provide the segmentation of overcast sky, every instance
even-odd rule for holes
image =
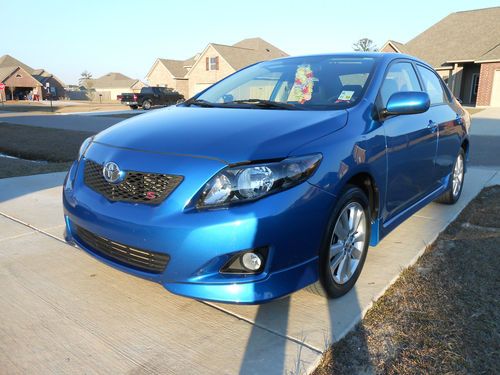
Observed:
[[[244,38],[260,36],[291,55],[351,51],[353,42],[364,37],[370,38],[380,47],[388,39],[406,42],[447,15],[452,12],[500,5],[500,0],[404,1],[373,0],[369,1],[283,0],[220,1],[216,0],[191,1],[149,0],[68,0],[24,1],[0,0],[2,36],[0,40],[0,55],[9,54],[34,68],[45,68],[69,84],[76,83],[83,69],[90,71],[95,78],[112,71],[143,80],[156,58],[185,59],[200,51],[209,43],[232,44]]]

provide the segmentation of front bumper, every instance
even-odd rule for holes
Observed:
[[[66,222],[66,239],[105,263],[126,272],[161,284],[172,293],[198,299],[222,302],[251,304],[264,302],[285,296],[318,280],[318,252],[335,198],[307,182],[293,188],[254,202],[225,209],[200,211],[187,208],[189,199],[196,191],[190,190],[188,177],[163,203],[156,206],[109,201],[83,184],[83,170],[75,162],[63,191],[63,199]],[[107,239],[139,248],[166,254],[171,258],[163,272],[155,274],[128,267],[102,256],[79,237],[74,229],[78,226]],[[266,246],[269,250],[264,272],[256,275],[222,274],[218,271],[236,252]]]

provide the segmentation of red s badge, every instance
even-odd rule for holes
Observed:
[[[149,200],[152,200],[156,198],[156,193],[151,191],[147,191],[149,192],[146,192],[146,194],[145,198]]]

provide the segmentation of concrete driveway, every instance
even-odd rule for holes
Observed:
[[[264,374],[305,373],[313,368],[328,345],[344,336],[361,318],[370,306],[398,276],[401,270],[414,262],[424,250],[486,184],[500,184],[500,160],[497,152],[489,156],[497,161],[495,166],[469,168],[461,200],[454,207],[431,204],[413,216],[368,253],[365,267],[355,288],[341,299],[329,301],[303,290],[283,299],[260,306],[239,306],[200,302],[172,295],[158,285],[122,273],[100,263],[85,253],[64,243],[61,198],[62,173],[23,177],[0,180],[0,365],[4,373],[91,373]],[[486,133],[496,131],[483,122]]]

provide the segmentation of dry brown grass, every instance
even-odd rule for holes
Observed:
[[[320,366],[315,371],[314,375],[338,374],[500,374],[500,186],[495,186],[484,190],[438,238],[415,265],[404,271],[396,283],[376,302],[356,329],[327,351]]]
[[[0,153],[28,160],[20,160],[0,157],[0,178],[4,178],[52,172],[66,171],[77,156],[79,148],[82,142],[93,133],[36,127],[4,123],[0,122]],[[46,161],[46,163],[37,163],[32,161]]]

